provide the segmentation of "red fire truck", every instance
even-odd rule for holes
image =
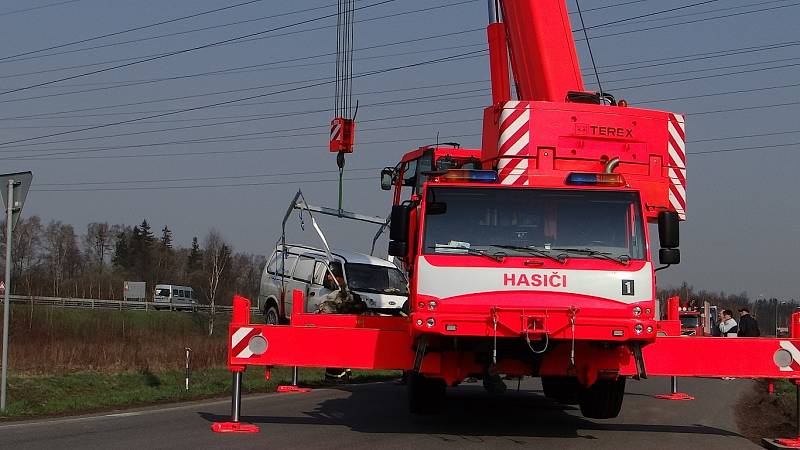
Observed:
[[[388,253],[400,259],[410,281],[409,317],[306,314],[296,292],[291,326],[252,325],[247,300],[237,297],[230,332],[229,366],[238,387],[245,366],[346,367],[365,369],[400,369],[408,372],[409,407],[415,413],[433,413],[441,407],[447,388],[456,386],[468,377],[479,377],[490,388],[502,376],[541,376],[546,396],[578,405],[586,418],[612,418],[620,412],[626,380],[650,375],[796,378],[800,353],[794,340],[746,339],[687,339],[681,336],[677,311],[671,311],[667,321],[656,321],[656,271],[680,262],[678,223],[685,218],[685,128],[682,114],[635,108],[607,93],[585,91],[564,0],[490,0],[491,22],[488,28],[493,104],[484,111],[482,148],[469,150],[451,146],[424,147],[406,154],[397,165],[382,171],[382,187],[394,190]],[[721,367],[714,365],[718,358],[697,357],[730,351],[731,345],[751,356]],[[652,257],[648,224],[658,223],[659,267]],[[511,99],[510,72],[515,82],[517,98]]]

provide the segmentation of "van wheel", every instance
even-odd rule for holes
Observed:
[[[280,325],[280,319],[278,311],[275,306],[268,306],[265,312],[264,311],[265,323],[268,325]]]
[[[582,387],[579,393],[579,404],[582,415],[587,418],[596,419],[608,419],[618,417],[622,405],[625,389],[626,377],[620,377],[615,380],[598,380],[589,388]]]
[[[446,384],[443,379],[435,378],[429,378],[419,374],[411,372],[407,378],[407,386],[409,409],[412,414],[423,414],[427,415],[439,413],[443,408],[446,392]]]

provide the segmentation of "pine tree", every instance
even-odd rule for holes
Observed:
[[[172,249],[172,242],[173,238],[172,235],[172,231],[165,225],[162,231],[162,236],[160,242],[162,249]]]
[[[112,262],[115,268],[119,270],[125,270],[130,268],[130,256],[128,238],[125,232],[122,231],[116,235],[116,240],[114,254],[112,258]]]
[[[202,250],[201,250],[198,242],[198,238],[195,236],[192,240],[191,250],[188,256],[186,265],[188,274],[194,273],[201,268],[202,262]]]

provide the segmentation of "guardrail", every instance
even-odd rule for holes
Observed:
[[[148,311],[165,311],[174,310],[210,312],[212,306],[203,304],[193,305],[171,305],[159,303],[136,301],[130,301],[53,297],[10,295],[10,302],[13,304],[30,304],[55,307],[97,309],[137,310]],[[218,305],[215,308],[215,313],[221,313],[230,314],[232,311],[232,306],[224,305],[226,306]],[[4,302],[3,296],[0,296],[0,305]],[[257,308],[253,308],[253,313],[258,313]]]

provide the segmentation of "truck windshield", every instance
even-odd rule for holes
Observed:
[[[701,326],[700,321],[700,316],[684,316],[680,317],[681,327],[684,328],[696,328]]]
[[[169,297],[170,295],[170,289],[166,288],[157,288],[155,292],[155,296],[164,297]]]
[[[371,265],[367,264],[347,263],[345,267],[348,285],[351,290],[358,291],[394,295],[408,295],[408,291],[406,279],[399,270],[395,268]]]
[[[645,243],[642,216],[637,193],[628,192],[477,188],[445,187],[431,187],[427,193],[424,238],[424,253],[466,255],[470,249],[511,256],[536,256],[533,251],[572,258],[616,258],[635,260],[645,260]]]

